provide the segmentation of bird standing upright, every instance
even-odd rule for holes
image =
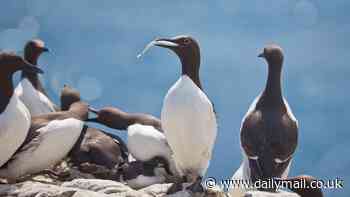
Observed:
[[[264,48],[264,50],[258,57],[264,58],[268,64],[268,79],[264,90],[254,101],[250,107],[242,122],[241,129],[240,138],[243,155],[243,161],[241,166],[231,178],[235,180],[239,179],[248,180],[255,182],[259,180],[284,177],[288,175],[293,154],[297,146],[298,134],[298,124],[287,102],[284,98],[282,93],[281,80],[282,67],[284,58],[282,49],[276,45],[269,45]],[[244,193],[245,188],[232,188],[230,192],[233,196]],[[274,188],[262,188],[260,189],[274,190]]]
[[[169,39],[165,38],[157,39],[153,41],[153,45],[170,49],[178,55],[182,65],[182,70],[181,75],[177,82],[169,89],[167,94],[164,99],[161,115],[161,121],[164,132],[170,146],[173,151],[174,158],[178,169],[187,182],[192,183],[187,189],[193,192],[202,191],[201,181],[207,170],[208,169],[217,133],[217,126],[216,117],[212,103],[202,89],[199,73],[200,63],[200,50],[198,42],[193,38],[189,36],[181,35]]]
[[[48,98],[47,94],[39,78],[38,74],[26,71],[22,71],[21,81],[17,87],[16,86],[15,92],[28,109],[32,116],[34,116],[55,111],[55,106],[52,101]],[[49,49],[45,47],[45,43],[38,39],[34,39],[27,42],[24,48],[24,58],[30,63],[37,66],[38,59],[43,52],[49,52]]]

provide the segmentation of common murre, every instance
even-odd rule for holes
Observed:
[[[108,135],[105,131],[85,125],[81,134],[78,140],[70,152],[69,155],[74,166],[78,167],[82,170],[87,170],[86,165],[98,165],[103,166],[109,169],[114,169],[127,161],[128,157],[128,151],[126,145],[121,138],[117,136],[113,136]],[[65,111],[69,109],[69,106],[73,103],[81,101],[80,93],[75,89],[65,85],[61,92],[60,100],[61,104],[61,110]]]
[[[207,96],[203,91],[199,75],[200,61],[200,50],[198,42],[193,38],[189,36],[181,35],[169,39],[165,38],[156,39],[150,43],[142,53],[152,46],[157,46],[167,48],[173,51],[180,59],[182,66],[182,72],[179,80],[169,89],[167,94],[164,99],[161,115],[161,123],[166,137],[172,150],[176,165],[181,175],[185,177],[185,182],[193,183],[187,188],[193,192],[202,191],[201,181],[206,172],[210,162],[213,148],[215,143],[217,132],[217,126],[216,117],[213,105]],[[176,183],[169,189],[168,193],[172,193],[181,188],[180,183]]]
[[[89,121],[97,122],[114,129],[123,130],[127,130],[128,137],[127,140],[127,147],[130,155],[137,161],[141,162],[149,168],[153,170],[157,170],[164,167],[165,173],[161,174],[153,173],[139,174],[135,177],[136,173],[132,173],[132,177],[127,169],[135,168],[135,163],[130,163],[130,167],[124,167],[124,172],[126,169],[126,180],[128,182],[136,187],[144,187],[153,182],[156,182],[165,179],[163,175],[176,175],[178,172],[172,155],[172,151],[167,142],[166,138],[162,132],[160,120],[153,116],[148,114],[136,113],[128,113],[114,107],[105,107],[99,110],[91,108],[89,109],[96,114],[96,118],[89,119]],[[141,164],[137,164],[139,171],[144,172],[139,168]],[[162,161],[161,164],[157,162]],[[133,162],[131,159],[129,162]]]
[[[56,107],[54,103],[50,100],[37,73],[28,72],[26,71],[22,71],[21,80],[17,87],[16,86],[15,92],[28,109],[32,116],[43,114],[56,111]],[[45,47],[45,43],[41,40],[37,39],[34,39],[27,42],[24,48],[24,58],[30,63],[37,66],[38,60],[41,54],[45,52],[49,52],[49,49]]]
[[[77,141],[84,127],[84,122],[88,117],[88,105],[83,102],[76,102],[71,105],[67,111],[53,112],[32,117],[31,125],[27,136],[24,142],[21,146],[7,163],[0,168],[0,177],[5,178],[10,182],[12,182],[25,175],[34,174],[47,169],[64,159]]]
[[[33,65],[26,61],[21,57],[12,53],[0,52],[0,151],[0,167],[4,165],[12,156],[15,152],[21,145],[24,141],[26,137],[29,130],[31,119],[30,114],[28,110],[22,102],[14,92],[14,89],[12,79],[14,72],[19,71],[26,70],[27,72],[42,73],[43,71],[39,68]]]
[[[272,178],[283,178],[287,177],[291,163],[292,158],[297,146],[298,140],[298,123],[282,93],[281,80],[282,66],[284,57],[282,49],[276,45],[268,45],[258,57],[264,58],[268,64],[268,77],[265,88],[261,94],[257,97],[251,105],[242,122],[241,128],[240,139],[243,157],[243,161],[240,167],[233,176],[232,179],[249,180],[254,182],[258,180],[262,180]],[[243,194],[246,188],[240,187],[232,188],[230,192],[232,196]],[[274,187],[269,190],[274,191]]]

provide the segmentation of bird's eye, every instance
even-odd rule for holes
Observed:
[[[190,43],[191,42],[190,39],[186,38],[183,40],[184,45],[185,44],[186,45]]]

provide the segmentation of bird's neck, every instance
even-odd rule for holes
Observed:
[[[88,111],[83,109],[84,110],[78,109],[80,108],[75,108],[71,106],[69,110],[68,109],[68,113],[69,113],[75,118],[79,120],[84,121],[88,118]]]
[[[135,118],[131,114],[124,112],[121,110],[107,118],[100,119],[101,123],[102,123],[114,129],[123,130],[127,130],[127,129],[130,125],[135,124]]]
[[[2,73],[0,73],[0,112],[2,113],[6,108],[14,92],[14,90],[12,82],[12,78],[11,76],[7,76]]]
[[[186,56],[182,58],[181,57],[182,71],[182,75],[187,75],[201,90],[202,88],[201,83],[199,75],[200,61],[200,56],[198,55],[194,56],[196,57],[192,57]]]
[[[281,82],[282,67],[281,65],[275,66],[271,66],[269,65],[267,82],[264,90],[261,97],[261,101],[266,105],[271,106],[282,106],[283,104],[283,100]]]
[[[24,71],[22,71],[21,78],[23,79],[25,78],[29,80],[33,87],[37,90],[41,92],[45,95],[47,95],[39,78],[39,75],[36,73]],[[37,65],[37,61],[38,61],[39,54],[35,54],[27,52],[27,53],[24,54],[26,60],[30,63],[34,65]]]
[[[123,130],[127,130],[128,127],[132,125],[137,123],[137,119],[135,115],[128,113],[125,112],[122,116],[118,117],[121,119],[118,121],[118,125],[119,129]]]

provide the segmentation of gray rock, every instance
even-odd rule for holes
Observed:
[[[79,189],[92,191],[106,194],[121,193],[123,193],[132,191],[134,190],[127,186],[122,183],[108,180],[96,179],[75,179],[75,180],[68,182],[63,183],[62,186],[66,187],[75,188],[79,188]]]
[[[276,193],[267,192],[257,191],[250,191],[245,193],[244,197],[301,197],[298,194],[284,191],[280,191]]]
[[[0,185],[0,196],[19,197],[80,197],[84,196],[89,197],[109,197],[106,195],[86,190],[82,190],[75,188],[69,188],[55,185],[51,184],[45,184],[37,182],[31,182],[30,181],[26,182],[12,185]]]
[[[63,182],[62,184],[54,182],[46,182],[26,181],[21,183],[13,184],[6,184],[0,185],[0,196],[19,197],[118,197],[122,196],[129,197],[159,197],[164,196],[171,184],[157,184],[138,190],[134,190],[126,185],[122,183],[108,180],[92,179],[77,179],[67,182]],[[221,197],[225,196],[223,192],[218,191],[214,191],[208,190],[205,194],[197,195],[195,196],[212,197]],[[192,197],[187,191],[181,191],[171,196],[172,197]]]

